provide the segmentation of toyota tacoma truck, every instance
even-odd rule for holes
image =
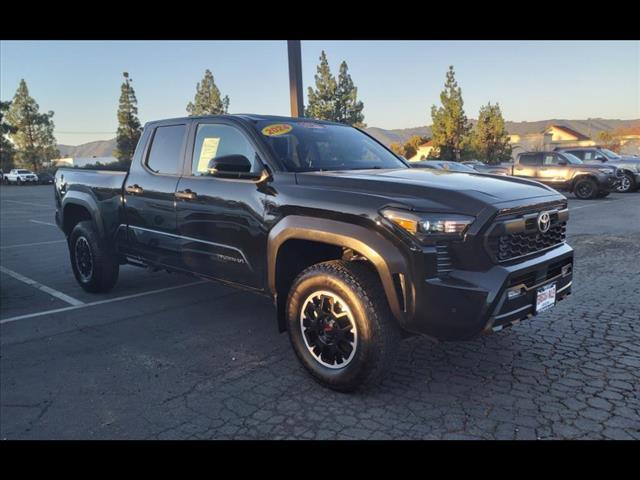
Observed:
[[[58,169],[55,176],[56,221],[67,237],[72,269],[78,283],[88,292],[105,292],[114,286],[123,263],[190,274],[248,290],[273,299],[278,329],[287,333],[298,359],[317,381],[335,390],[348,391],[375,384],[391,363],[400,338],[417,333],[441,340],[466,340],[504,328],[549,309],[572,292],[573,249],[564,242],[568,215],[566,198],[548,186],[527,179],[410,168],[405,161],[364,132],[348,126],[316,120],[246,114],[181,118],[147,123],[127,172]]]
[[[570,192],[580,199],[589,199],[605,197],[617,189],[623,177],[623,172],[617,166],[588,164],[568,152],[523,152],[518,155],[512,169],[512,175],[527,178],[541,182],[556,189]]]
[[[585,163],[603,164],[607,166],[617,167],[622,173],[622,177],[617,189],[618,192],[625,193],[636,191],[640,185],[640,158],[628,155],[620,155],[612,151],[605,148],[593,147],[567,147],[563,148],[556,148],[557,151],[569,153],[577,157]]]

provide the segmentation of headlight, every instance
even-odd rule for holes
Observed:
[[[381,211],[382,215],[387,219],[421,241],[432,239],[461,239],[469,226],[474,221],[474,217],[462,215],[441,213],[421,213],[389,208]]]

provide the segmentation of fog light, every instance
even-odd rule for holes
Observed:
[[[507,294],[508,300],[511,300],[518,297],[522,294],[522,288],[520,287],[514,287],[516,288],[508,289]]]

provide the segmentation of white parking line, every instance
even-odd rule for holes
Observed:
[[[0,246],[0,249],[20,248],[25,247],[43,245],[47,244],[62,243],[66,243],[66,240],[56,240],[52,241],[48,241],[31,243],[21,244],[12,245]]]
[[[23,205],[35,206],[40,207],[49,207],[53,209],[54,205],[48,204],[32,203],[7,199],[2,199],[3,202],[8,202],[15,203]]]
[[[30,222],[38,224],[41,224],[50,226],[57,227],[57,225],[53,223],[49,222],[47,222],[36,220],[31,219]]]
[[[204,280],[184,284],[148,291],[135,294],[107,299],[80,305],[60,308],[29,314],[27,314],[0,320],[0,324],[4,324],[17,321],[41,316],[74,310],[100,305],[121,301],[173,290],[201,284],[207,282]]]
[[[0,272],[4,273],[22,282],[61,300],[73,306],[80,306],[85,305],[83,301],[78,300],[63,293],[47,286],[43,285],[36,281],[26,277],[12,270],[0,265]]]

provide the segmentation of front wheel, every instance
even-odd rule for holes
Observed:
[[[112,289],[117,280],[119,272],[119,263],[116,257],[108,249],[103,239],[99,237],[91,221],[82,221],[75,226],[69,238],[70,258],[73,272],[77,281],[84,290],[94,293],[106,292]]]
[[[585,178],[577,181],[574,188],[574,193],[578,199],[591,199],[596,197],[598,192],[597,185],[595,181],[589,178]]]
[[[626,193],[634,191],[636,188],[635,180],[633,176],[628,173],[624,173],[620,181],[620,183],[616,189],[617,192],[622,193]]]
[[[290,291],[287,306],[288,331],[291,343],[298,358],[309,373],[321,384],[338,391],[351,391],[372,386],[378,382],[393,362],[400,338],[400,331],[386,301],[386,297],[377,273],[371,265],[365,262],[330,261],[310,266],[296,278]]]

